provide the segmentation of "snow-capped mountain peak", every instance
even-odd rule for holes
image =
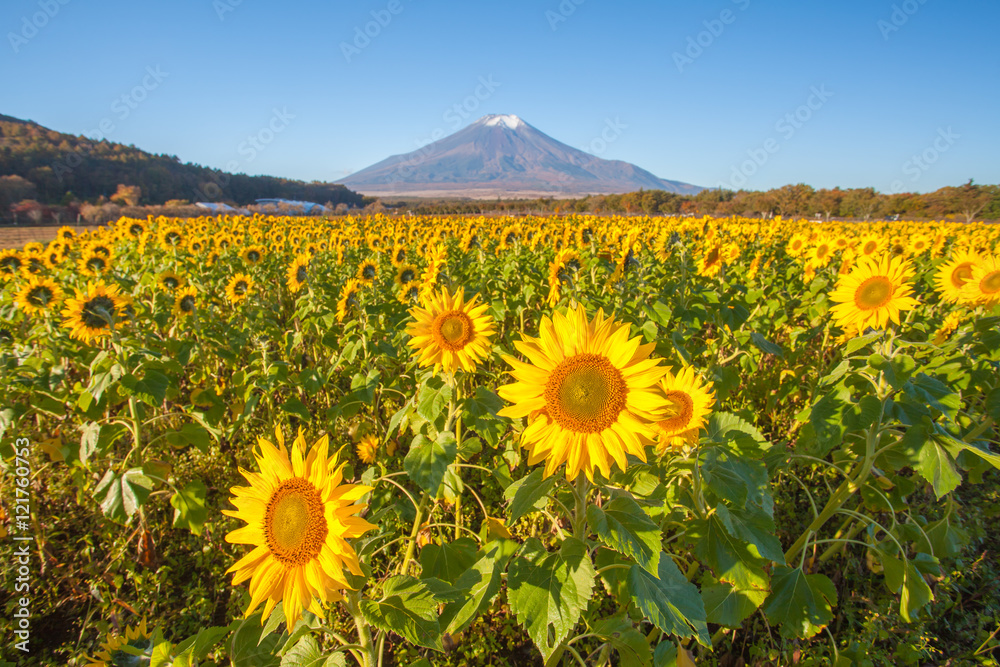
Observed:
[[[526,124],[517,116],[512,114],[496,114],[484,116],[480,121],[484,126],[504,126],[510,129],[517,129]]]
[[[603,159],[557,141],[515,115],[509,114],[495,114],[484,116],[454,133],[422,146],[416,151],[391,157],[338,181],[363,194],[405,194],[409,196],[534,197],[546,195],[570,197],[586,194],[611,194],[654,189],[680,193],[696,193],[702,188],[681,182],[664,180],[632,164],[623,161]]]

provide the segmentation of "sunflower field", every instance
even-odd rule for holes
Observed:
[[[309,667],[407,665],[995,665],[1000,657],[1000,475],[1000,229],[997,225],[911,222],[824,223],[776,218],[373,216],[324,219],[257,216],[133,219],[0,253],[0,455],[0,538],[4,546],[3,656],[15,665]]]

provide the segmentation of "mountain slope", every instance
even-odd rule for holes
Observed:
[[[89,200],[114,195],[119,184],[140,186],[143,204],[161,204],[173,199],[196,201],[222,201],[240,205],[252,203],[256,198],[277,198],[361,206],[363,197],[341,185],[316,182],[310,183],[282,178],[229,173],[189,163],[181,163],[176,156],[152,154],[130,146],[105,141],[95,142],[85,137],[55,132],[33,122],[0,115],[0,176],[19,176],[34,184],[34,197],[46,204],[58,203],[70,192],[76,197]]]
[[[365,194],[428,195],[452,194],[458,196],[484,197],[545,194],[570,197],[586,194],[609,194],[654,189],[685,194],[695,194],[703,188],[684,183],[662,179],[632,164],[623,161],[602,159],[557,141],[514,115],[488,115],[455,133],[410,153],[393,156],[338,181]]]

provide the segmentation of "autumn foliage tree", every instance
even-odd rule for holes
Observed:
[[[127,206],[138,206],[141,196],[141,188],[138,186],[132,186],[123,184],[119,184],[115,193],[109,198],[113,202],[119,202]]]

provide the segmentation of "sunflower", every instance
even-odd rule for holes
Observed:
[[[244,262],[251,266],[257,265],[263,258],[266,252],[263,246],[257,245],[252,245],[243,249],[241,256]]]
[[[405,247],[397,244],[391,251],[390,260],[393,266],[398,267],[404,265],[407,259],[407,251]]]
[[[149,230],[148,229],[146,222],[138,219],[130,219],[124,218],[120,221],[124,224],[123,229],[128,236],[134,239],[138,239]]]
[[[100,255],[111,260],[113,253],[111,245],[97,240],[89,245],[87,251]]]
[[[786,253],[793,257],[799,257],[804,254],[807,250],[808,239],[803,234],[795,234],[790,239],[786,246]]]
[[[310,260],[309,256],[304,254],[298,254],[288,267],[287,274],[287,287],[292,293],[296,293],[301,290],[308,280],[308,267]]]
[[[239,470],[251,485],[232,488],[234,511],[223,510],[224,514],[245,521],[248,525],[228,533],[226,539],[229,543],[252,545],[254,549],[231,567],[226,573],[234,573],[233,585],[249,580],[251,600],[245,616],[250,616],[261,603],[266,601],[261,620],[263,624],[279,601],[283,601],[283,607],[288,626],[293,628],[305,608],[322,617],[321,603],[342,599],[339,590],[350,588],[344,574],[345,567],[360,577],[362,573],[356,552],[346,540],[360,536],[376,527],[356,515],[368,506],[354,503],[372,489],[368,486],[343,484],[343,464],[337,465],[336,456],[328,457],[329,438],[325,435],[309,449],[301,431],[288,454],[281,431],[276,428],[277,446],[262,438],[254,455],[261,473]]]
[[[378,266],[373,260],[365,260],[360,264],[355,277],[366,284],[370,284],[374,281],[378,274]]]
[[[818,268],[827,265],[831,259],[835,248],[832,239],[825,237],[821,237],[806,253],[807,260]]]
[[[412,282],[407,285],[400,288],[396,293],[396,297],[399,302],[408,306],[419,302],[421,295],[420,285],[414,282]]]
[[[762,255],[759,251],[754,257],[747,271],[746,276],[747,280],[753,280],[756,276],[758,272]]]
[[[722,267],[723,262],[722,247],[721,243],[715,243],[710,246],[706,246],[704,253],[698,261],[697,266],[697,270],[698,274],[710,278],[718,274]]]
[[[358,294],[362,284],[360,280],[350,279],[345,284],[342,289],[340,298],[337,303],[336,316],[338,322],[343,322],[346,318],[349,312],[353,310],[359,306],[358,299]]]
[[[188,286],[178,289],[175,293],[175,297],[173,311],[177,316],[182,317],[190,316],[194,313],[197,303],[197,289],[193,286]]]
[[[158,240],[161,248],[168,251],[184,246],[184,237],[183,232],[179,226],[175,225],[168,225],[160,228],[158,234]]]
[[[994,255],[983,259],[973,267],[972,277],[962,288],[963,300],[967,303],[989,307],[1000,303],[1000,256]]]
[[[679,447],[697,442],[700,430],[705,427],[705,419],[710,413],[715,401],[714,393],[695,373],[693,368],[685,367],[675,377],[669,370],[660,382],[660,387],[670,407],[667,418],[656,423],[659,436],[657,449],[661,453],[672,447]]]
[[[242,273],[238,273],[230,279],[225,290],[227,298],[231,304],[236,304],[245,299],[251,291],[254,285],[253,279],[247,275]]]
[[[66,245],[58,241],[54,241],[49,244],[44,253],[45,256],[50,266],[54,268],[59,266],[66,259]]]
[[[566,316],[558,311],[551,319],[544,317],[539,326],[539,339],[524,335],[515,345],[529,363],[504,355],[516,382],[499,388],[499,396],[514,404],[502,409],[498,414],[512,418],[528,417],[528,422],[521,436],[521,446],[529,450],[529,465],[545,461],[545,476],[552,475],[564,461],[568,479],[574,480],[581,471],[592,481],[595,468],[610,476],[612,462],[625,471],[628,453],[646,461],[644,446],[656,436],[655,425],[663,416],[664,400],[656,385],[666,371],[657,360],[648,358],[656,344],[640,345],[640,338],[629,339],[629,325],[605,318],[602,310],[589,322],[584,307],[580,305]]]
[[[395,284],[400,287],[404,287],[413,281],[418,277],[418,268],[412,264],[400,264],[397,269],[396,275],[394,279]]]
[[[189,253],[196,254],[201,254],[207,247],[207,242],[205,238],[200,236],[194,236],[187,242],[187,249]]]
[[[857,254],[862,257],[867,256],[874,256],[882,253],[887,245],[887,240],[878,234],[870,233],[864,235],[857,241],[856,248]]]
[[[158,274],[157,281],[161,288],[166,291],[173,291],[185,285],[185,279],[171,270],[166,270]]]
[[[60,299],[63,292],[56,282],[49,278],[33,276],[21,289],[16,298],[17,303],[28,315],[39,315],[51,309]]]
[[[961,323],[962,317],[962,311],[953,311],[947,315],[933,338],[933,344],[940,345],[944,343],[958,327]]]
[[[66,226],[61,226],[57,231],[57,239],[61,241],[71,241],[75,239],[77,235],[75,231],[72,227]]]
[[[907,240],[906,251],[908,255],[916,257],[922,254],[930,249],[933,242],[931,238],[924,234],[917,234],[912,236]]]
[[[375,436],[370,434],[363,437],[357,445],[357,454],[361,461],[366,464],[373,464],[376,459],[376,455],[379,445],[379,439]]]
[[[935,276],[936,289],[941,293],[942,300],[953,303],[962,300],[963,287],[972,277],[974,266],[982,260],[977,254],[962,251],[958,251],[950,260],[941,266]]]
[[[127,301],[120,293],[117,285],[107,285],[102,280],[95,283],[88,283],[86,291],[77,290],[76,296],[68,300],[62,313],[66,318],[63,324],[71,330],[71,336],[85,342],[110,334],[114,325],[123,313]]]
[[[27,277],[40,275],[53,268],[52,264],[44,253],[44,249],[22,253],[23,265],[21,270],[23,275]]]
[[[110,259],[89,249],[87,249],[77,261],[77,270],[83,275],[100,278],[110,269],[111,263]]]
[[[24,264],[18,251],[11,249],[0,250],[0,279],[5,280],[9,280],[19,275]]]
[[[441,368],[447,373],[453,373],[461,368],[469,372],[475,371],[476,363],[489,355],[491,347],[490,338],[495,332],[493,318],[486,313],[488,304],[478,304],[478,294],[466,303],[462,290],[458,290],[452,295],[446,287],[438,292],[431,292],[424,297],[420,306],[416,306],[409,311],[415,321],[407,325],[407,333],[413,338],[406,344],[418,351],[420,367],[433,365],[436,373]]]
[[[93,658],[84,656],[87,663],[83,667],[116,667],[122,665],[148,665],[151,657],[154,644],[151,634],[147,630],[145,617],[136,628],[126,628],[124,634],[109,635],[101,645],[102,650]],[[141,652],[141,656],[121,650],[124,645]]]
[[[830,308],[840,327],[855,326],[862,332],[867,328],[883,329],[891,321],[899,324],[899,311],[913,309],[919,303],[910,296],[912,289],[908,281],[912,276],[908,263],[900,257],[883,256],[880,260],[869,257],[861,257],[850,274],[840,276],[835,290],[829,296],[837,304]]]

